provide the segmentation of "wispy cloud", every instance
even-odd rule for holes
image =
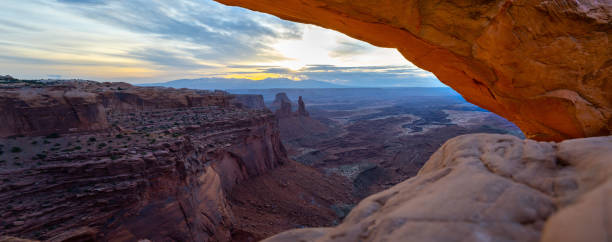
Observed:
[[[363,86],[390,85],[407,85],[409,79],[415,85],[440,85],[431,74],[415,67],[406,61],[394,50],[378,48],[327,29],[285,21],[272,16],[240,8],[224,6],[211,0],[33,0],[3,0],[3,13],[0,17],[0,31],[4,32],[0,40],[0,73],[11,74],[25,78],[44,78],[50,75],[60,75],[66,78],[74,77],[101,80],[116,80],[134,82],[156,82],[182,78],[225,77],[260,79],[270,77],[298,79],[313,79],[330,82],[340,82]]]

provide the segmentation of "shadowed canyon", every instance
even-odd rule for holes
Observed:
[[[100,82],[76,79],[56,80],[26,80],[0,75],[0,224],[0,241],[261,241],[278,242],[305,241],[610,241],[612,232],[612,62],[612,2],[589,0],[496,0],[490,1],[358,0],[216,0],[221,3],[271,14],[287,20],[322,26],[381,47],[395,48],[409,61],[433,74],[448,87],[352,88],[332,85],[328,88],[297,88],[206,90],[194,89],[192,81],[134,85],[122,82]]]

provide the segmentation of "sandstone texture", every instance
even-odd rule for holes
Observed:
[[[101,130],[109,127],[106,117],[104,106],[97,100],[97,96],[91,93],[64,86],[63,85],[44,88],[30,88],[24,89],[18,88],[0,89],[0,124],[0,137],[5,137],[19,135],[47,135],[53,133],[64,133],[71,132]]]
[[[0,201],[3,205],[0,209],[0,234],[54,241],[137,241],[142,238],[157,241],[229,241],[235,220],[228,197],[235,185],[289,162],[280,140],[277,121],[274,115],[266,109],[245,109],[244,106],[256,106],[236,100],[236,96],[227,93],[165,88],[141,88],[122,83],[101,83],[85,81],[68,81],[55,83],[23,82],[4,85],[0,91],[3,119],[16,121],[3,123],[1,136],[18,135],[0,140]],[[1,151],[10,147],[21,147],[9,154]],[[56,134],[45,137],[34,137],[52,132]]]
[[[0,112],[4,115],[0,116],[0,137],[32,135],[42,135],[103,130],[111,127],[106,116],[107,112],[120,113],[124,112],[160,109],[217,106],[223,107],[238,106],[251,109],[265,109],[262,97],[257,95],[233,95],[220,91],[210,92],[210,91],[153,87],[138,87],[125,83],[101,83],[89,81],[61,81],[44,83],[39,81],[20,81],[11,78],[12,82],[0,82]]]
[[[65,241],[82,237],[113,241],[136,241],[140,239],[187,241],[230,241],[234,215],[226,198],[236,184],[280,166],[288,161],[280,141],[275,116],[268,112],[252,113],[247,110],[213,109],[190,110],[201,114],[202,124],[178,125],[173,128],[149,129],[145,132],[130,132],[112,133],[111,138],[94,133],[83,137],[73,136],[61,137],[73,141],[95,138],[97,143],[80,141],[79,150],[65,150],[47,153],[46,157],[35,159],[22,158],[13,166],[4,165],[0,173],[0,201],[4,204],[0,210],[3,218],[0,224],[2,234],[17,235],[21,237]],[[179,116],[180,112],[164,112],[156,111],[154,115],[165,118]],[[141,130],[142,126],[138,127],[126,126],[128,130]],[[111,120],[122,120],[115,116]],[[155,120],[151,115],[147,120]],[[164,135],[169,130],[170,134]]]
[[[287,20],[312,24],[336,30],[377,46],[396,48],[412,63],[435,74],[439,80],[455,89],[469,101],[504,117],[518,125],[529,138],[537,140],[559,140],[582,137],[611,135],[612,126],[612,49],[609,44],[612,34],[612,3],[608,1],[584,0],[503,0],[481,1],[379,0],[216,0],[225,4],[239,6],[272,14]]]
[[[531,140],[522,140],[513,136],[492,134],[474,134],[460,136],[447,141],[430,159],[416,176],[380,193],[370,196],[359,203],[339,226],[332,228],[313,228],[288,231],[265,240],[269,242],[290,241],[539,241],[609,241],[611,210],[612,164],[609,159],[612,155],[612,136],[569,140],[559,143],[538,142]]]

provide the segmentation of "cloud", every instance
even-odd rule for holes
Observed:
[[[187,78],[216,77],[238,77],[257,79],[274,77],[301,80],[311,79],[357,86],[402,86],[440,85],[431,74],[409,64],[396,50],[379,48],[327,29],[285,21],[272,16],[240,8],[225,6],[211,0],[84,0],[3,0],[3,13],[0,17],[0,30],[3,34],[0,44],[0,73],[13,74],[19,73],[24,78],[44,78],[50,73],[68,77],[108,81],[147,82],[157,82]]]
[[[256,71],[248,72],[243,71],[233,72],[235,78],[247,78],[251,75],[262,73],[280,75],[284,77],[302,80],[308,79],[333,83],[339,83],[347,86],[362,87],[417,87],[444,86],[430,73],[409,65],[399,66],[395,65],[381,66],[352,66],[318,65],[310,65],[298,70],[293,70],[277,66],[255,66]]]
[[[78,4],[72,7],[72,11],[110,26],[122,28],[134,32],[148,35],[160,41],[172,40],[185,46],[196,46],[209,48],[198,48],[193,52],[193,56],[202,59],[213,59],[219,61],[244,60],[258,60],[281,59],[270,47],[270,43],[277,39],[299,38],[301,33],[296,24],[280,20],[274,17],[259,14],[243,9],[226,7],[211,1],[196,1],[184,0],[162,1],[137,0],[108,2],[104,4],[98,4],[103,1],[67,1],[62,2],[81,3],[98,3],[96,4]]]
[[[137,50],[130,52],[125,56],[138,59],[160,66],[161,68],[166,67],[170,67],[182,69],[194,69],[211,68],[215,68],[215,66],[208,65],[200,63],[197,59],[192,57],[189,53],[185,52],[176,52],[156,49],[146,48],[145,49]]]
[[[58,2],[68,3],[77,4],[103,4],[106,2],[103,0],[58,0]]]
[[[329,54],[333,57],[337,57],[352,56],[366,53],[371,46],[363,42],[355,41],[340,41],[337,47],[333,48],[331,53]]]

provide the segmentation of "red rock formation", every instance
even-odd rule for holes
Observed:
[[[304,116],[308,117],[309,115],[309,114],[306,109],[305,105],[303,101],[302,96],[299,96],[298,103],[298,109],[297,114],[300,116]]]
[[[45,135],[53,133],[59,133],[92,131],[104,129],[109,127],[106,117],[104,106],[98,102],[97,96],[90,92],[78,90],[69,86],[55,86],[46,88],[22,88],[0,89],[0,114],[0,137],[5,137],[17,135]]]
[[[272,108],[276,109],[275,113],[278,118],[288,117],[293,115],[291,102],[285,93],[277,93],[274,101],[272,104]]]
[[[296,112],[292,112],[291,102],[288,98],[285,93],[278,93],[274,102],[273,105],[280,104],[280,108],[276,110],[276,115],[279,121],[279,123],[281,138],[285,144],[294,142],[304,138],[311,138],[325,133],[330,130],[326,125],[317,120],[310,118],[307,110],[301,96],[299,96],[298,103],[298,109]]]
[[[291,100],[287,97],[286,93],[282,92],[281,93],[277,93],[275,96],[275,99],[271,105],[270,108],[272,111],[275,111],[282,108],[281,107],[283,102],[291,104]]]
[[[238,95],[233,95],[232,94],[233,98],[230,102],[231,104],[251,109],[261,110],[266,108],[263,97],[262,95],[257,95],[242,94]]]
[[[0,137],[5,137],[19,135],[47,135],[53,133],[62,133],[96,131],[110,128],[106,115],[107,112],[118,113],[159,109],[216,106],[226,107],[238,105],[253,109],[264,109],[263,97],[254,95],[231,95],[225,92],[218,91],[214,92],[195,90],[152,87],[136,87],[126,83],[101,83],[85,81],[67,81],[54,84],[40,85],[25,87],[19,83],[0,89],[0,109],[3,114],[0,118]]]
[[[303,101],[301,96],[299,96],[298,103],[298,109],[294,114],[292,107],[292,103],[291,101],[284,92],[276,93],[275,99],[271,105],[271,109],[276,110],[275,112],[279,118],[282,117],[299,116],[308,117],[309,115],[306,109]]]
[[[364,199],[351,212],[340,225],[332,228],[312,228],[287,231],[264,241],[270,242],[302,241],[403,241],[407,238],[416,241],[539,241],[608,241],[607,235],[612,228],[608,222],[612,217],[611,202],[608,198],[612,191],[612,164],[608,161],[612,155],[612,136],[569,140],[560,143],[538,142],[531,140],[521,140],[511,135],[473,134],[460,136],[447,141],[430,159],[414,178],[409,179],[389,189]]]
[[[86,133],[63,134],[61,138],[79,146],[37,155],[33,158],[23,157],[10,164],[0,160],[0,203],[4,204],[0,209],[0,235],[16,235],[20,237],[62,241],[79,241],[86,238],[113,241],[135,241],[148,238],[153,241],[229,241],[235,220],[228,197],[235,185],[250,178],[258,176],[289,161],[280,140],[276,116],[266,110],[246,110],[228,105],[232,96],[225,93],[214,93],[185,90],[150,88],[138,88],[122,84],[101,84],[88,82],[66,87],[57,87],[62,91],[52,92],[55,88],[50,86],[4,91],[11,94],[9,105],[20,99],[29,106],[39,105],[40,109],[29,109],[38,112],[45,109],[61,112],[56,101],[65,96],[67,108],[81,114],[75,101],[84,96],[86,101],[97,104],[102,116],[98,121],[123,127],[120,133],[108,128],[98,131],[91,129]],[[74,118],[74,123],[61,123],[70,131],[70,125],[80,126],[83,118]],[[30,121],[36,123],[45,120],[32,115]],[[30,143],[35,137],[18,137]],[[24,92],[37,94],[24,96]],[[58,118],[65,116],[57,113]]]
[[[461,93],[468,101],[499,114],[518,125],[528,137],[539,140],[558,140],[581,137],[608,135],[612,133],[612,63],[612,50],[610,46],[612,18],[612,4],[608,1],[544,1],[538,0],[452,1],[404,0],[400,1],[382,0],[377,1],[353,0],[288,0],[280,2],[275,0],[216,0],[222,3],[269,13],[288,20],[313,24],[339,31],[377,46],[396,48],[412,63],[435,74],[441,81]]]

